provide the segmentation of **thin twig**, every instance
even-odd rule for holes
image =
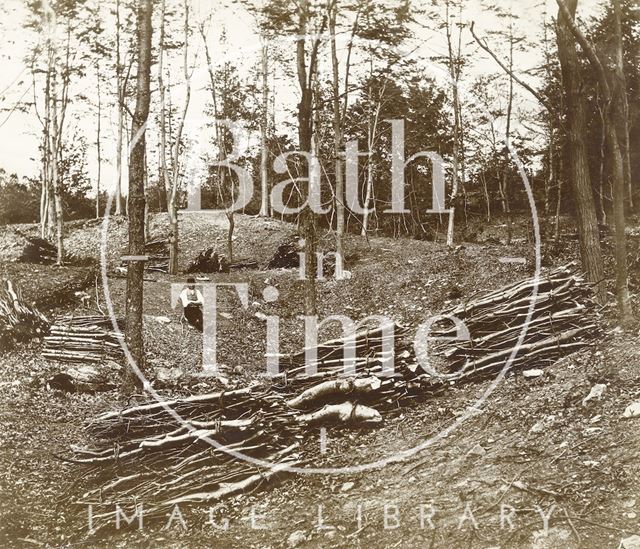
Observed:
[[[579,547],[582,543],[581,537],[570,516],[567,512],[565,508],[563,508],[563,512],[573,532],[576,537]]]

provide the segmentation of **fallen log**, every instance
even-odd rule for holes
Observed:
[[[354,397],[365,395],[380,389],[382,384],[380,379],[375,377],[350,379],[349,378],[327,381],[319,384],[304,391],[299,395],[294,398],[287,401],[287,405],[292,408],[301,409],[305,409],[311,407],[319,401],[324,400],[337,396],[341,396],[350,395]]]
[[[242,259],[229,263],[229,270],[232,271],[239,270],[243,270],[258,269],[258,262],[254,260],[246,259]]]
[[[381,414],[373,408],[348,401],[340,404],[326,405],[320,409],[312,413],[298,415],[295,419],[298,423],[310,425],[334,423],[350,424],[366,426],[381,423],[383,420]]]
[[[80,392],[83,393],[93,393],[107,391],[116,388],[121,368],[117,363],[110,363],[99,367],[92,365],[83,365],[75,367],[70,367],[65,370],[56,374],[47,381],[47,387],[53,390],[59,390],[72,393]]]

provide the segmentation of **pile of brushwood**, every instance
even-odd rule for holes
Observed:
[[[302,442],[308,427],[331,424],[346,428],[361,428],[379,425],[408,405],[447,391],[451,385],[493,377],[505,372],[548,364],[589,344],[599,333],[597,308],[586,283],[569,266],[549,271],[538,280],[527,279],[471,300],[445,313],[463,319],[470,339],[440,341],[430,354],[435,360],[426,362],[414,345],[416,331],[392,324],[358,332],[346,338],[332,340],[281,359],[281,376],[243,388],[139,405],[99,415],[87,427],[97,444],[91,448],[74,448],[72,460],[86,468],[88,484],[80,502],[93,504],[94,527],[112,526],[116,504],[144,502],[145,518],[165,518],[175,505],[213,504],[232,495],[255,489],[297,468],[310,464],[317,450]],[[433,335],[453,335],[452,321],[435,323]]]
[[[270,260],[267,266],[268,269],[289,268],[298,268],[300,265],[299,247],[293,242],[284,242],[278,246],[276,251]]]
[[[26,302],[19,289],[8,280],[4,280],[0,289],[0,349],[8,349],[18,342],[45,335],[49,330],[49,322],[46,316],[39,311],[35,306]]]
[[[57,262],[57,248],[47,240],[37,237],[31,237],[22,234],[26,241],[19,259],[20,262],[28,263],[51,264]]]
[[[218,254],[213,247],[211,247],[198,253],[195,259],[187,266],[186,273],[206,273],[229,272],[230,268],[229,264],[225,257]]]
[[[185,271],[187,273],[226,273],[237,270],[253,269],[257,269],[258,265],[257,261],[249,259],[240,259],[230,262],[227,259],[224,255],[220,255],[211,247],[200,252],[188,266]]]
[[[267,269],[287,269],[300,267],[300,254],[303,250],[299,241],[289,241],[280,244],[267,264]],[[322,265],[317,266],[323,277],[332,277],[335,272],[335,253],[326,250],[323,255]],[[350,258],[345,256],[345,260],[353,259],[354,255]]]
[[[109,317],[100,315],[86,315],[82,316],[68,315],[57,318],[50,328],[49,333],[44,339],[44,345],[42,355],[46,358],[66,362],[101,363],[107,360],[120,360],[123,354],[118,335],[113,329],[112,321]],[[118,326],[121,331],[124,327],[123,320],[118,320]]]

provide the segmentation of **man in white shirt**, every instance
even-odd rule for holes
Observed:
[[[202,294],[195,286],[195,279],[191,277],[187,279],[187,287],[184,288],[180,294],[179,298],[182,304],[184,316],[190,324],[200,331],[203,329],[203,314],[202,309],[204,302]]]

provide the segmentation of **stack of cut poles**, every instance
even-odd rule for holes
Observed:
[[[468,341],[447,340],[433,350],[434,362],[425,365],[415,357],[413,331],[393,325],[358,332],[354,337],[332,340],[284,358],[281,362],[282,377],[243,388],[145,404],[106,413],[92,420],[87,428],[97,442],[95,448],[74,448],[72,460],[87,467],[88,489],[80,501],[94,505],[94,526],[112,526],[116,505],[144,501],[145,518],[164,517],[176,504],[213,504],[232,495],[256,488],[288,472],[288,467],[309,465],[315,451],[302,443],[311,426],[334,425],[355,428],[377,426],[401,407],[445,391],[454,383],[475,381],[507,369],[519,369],[547,364],[586,345],[598,332],[596,307],[586,283],[569,266],[548,272],[536,282],[532,280],[522,281],[465,303],[446,313],[454,314],[466,323],[470,337]],[[440,335],[452,335],[450,329],[439,324]],[[353,346],[354,352],[345,354],[344,343]],[[523,326],[529,321],[529,328],[524,336]],[[446,364],[445,372],[434,365]]]
[[[116,360],[122,358],[122,348],[117,334],[113,329],[111,318],[102,315],[80,316],[69,316],[58,317],[50,328],[49,333],[44,339],[44,346],[42,355],[46,358],[62,361],[92,363],[101,363],[107,359]],[[123,322],[119,319],[118,324],[122,330]]]
[[[536,284],[531,280],[520,281],[467,303],[462,303],[447,313],[455,316],[463,321],[470,334],[469,339],[447,347],[444,353],[451,372],[464,372],[475,377],[485,372],[490,374],[503,367],[506,359],[512,357],[510,368],[548,364],[584,346],[584,339],[592,337],[598,330],[590,287],[568,267],[561,267],[540,277]],[[433,335],[442,336],[454,336],[454,326]],[[531,299],[535,288],[536,294],[533,308]]]
[[[248,259],[239,259],[230,263],[229,264],[229,270],[234,271],[239,270],[243,270],[258,269],[258,263],[256,260]]]

